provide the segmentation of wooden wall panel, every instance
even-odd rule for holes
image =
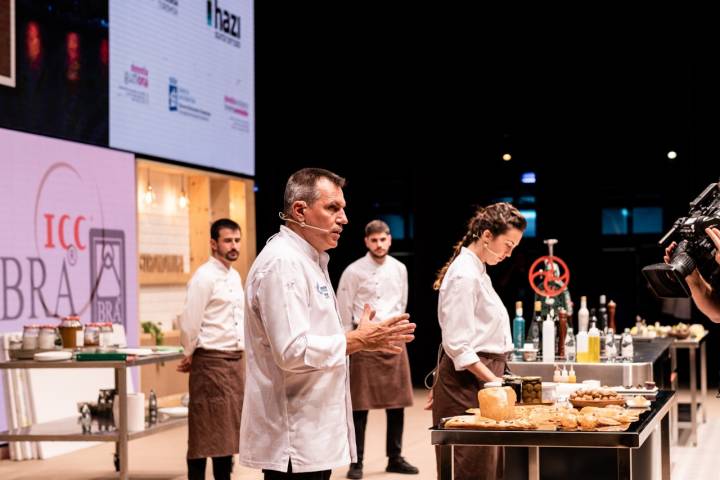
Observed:
[[[211,223],[210,208],[210,177],[203,175],[193,175],[188,178],[189,213],[190,225],[189,233],[190,237],[190,274],[192,275],[198,267],[207,261],[210,255],[209,232]]]

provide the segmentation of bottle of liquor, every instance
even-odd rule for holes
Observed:
[[[526,343],[532,343],[535,349],[539,350],[540,346],[541,336],[541,326],[543,321],[541,315],[542,305],[540,301],[535,301],[534,308],[534,315],[527,334]]]
[[[513,321],[513,342],[516,352],[523,347],[525,335],[525,321],[523,317],[522,302],[518,300],[515,305],[516,307],[516,315]]]
[[[587,332],[589,327],[589,312],[587,306],[587,296],[581,296],[581,306],[578,312],[578,332]]]
[[[608,311],[606,305],[606,296],[604,295],[600,295],[599,302],[599,306],[597,314],[598,321],[596,325],[600,331],[600,332],[605,333],[606,329],[608,326]]]

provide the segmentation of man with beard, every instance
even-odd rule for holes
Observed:
[[[244,339],[244,295],[240,275],[231,265],[238,258],[242,232],[236,222],[223,218],[212,223],[210,246],[213,254],[208,261],[198,268],[189,283],[185,308],[180,320],[181,340],[186,355],[178,368],[180,372],[190,372],[189,384],[190,400],[189,410],[187,463],[189,480],[205,479],[206,457],[212,457],[214,479],[230,480],[232,468],[232,455],[239,452],[239,438],[241,414],[244,392],[244,365],[243,361]]]
[[[369,409],[385,409],[387,418],[386,451],[389,460],[385,471],[406,474],[418,474],[418,469],[405,461],[401,454],[404,414],[404,407],[411,407],[413,396],[407,352],[403,345],[403,351],[399,356],[378,352],[359,352],[350,357],[350,380],[357,449],[357,462],[351,464],[346,478],[362,479],[365,430]],[[406,312],[408,292],[408,277],[405,265],[388,254],[392,239],[388,225],[380,220],[372,220],[365,228],[365,245],[368,250],[366,255],[348,266],[342,274],[338,289],[338,304],[346,332],[355,329],[362,315],[364,305],[369,304],[376,312],[375,320],[380,321]]]

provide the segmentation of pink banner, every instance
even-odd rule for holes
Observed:
[[[131,154],[28,134],[0,129],[0,297],[0,332],[22,331],[24,324],[57,324],[59,317],[74,314],[80,316],[82,322],[110,322],[124,325],[130,345],[138,345],[135,175],[134,158]],[[0,429],[4,429],[4,415],[0,415]]]

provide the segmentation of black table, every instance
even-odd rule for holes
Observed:
[[[670,480],[670,427],[668,413],[676,400],[675,392],[662,390],[652,404],[651,409],[641,414],[639,421],[635,422],[624,432],[578,432],[534,430],[526,431],[484,431],[480,430],[431,428],[431,444],[439,446],[440,479],[453,480],[453,450],[455,445],[470,446],[493,446],[516,447],[506,449],[506,478],[550,479],[555,478],[615,478],[622,479],[643,478],[646,468],[640,468],[640,462],[648,463],[653,454],[650,443],[646,442],[660,424],[660,447],[662,476],[663,480]],[[571,460],[564,471],[558,471],[557,464],[557,455]],[[548,460],[548,467],[555,465],[554,469],[542,468],[541,461],[546,456]],[[597,469],[611,469],[615,474],[609,477]],[[527,466],[518,473],[518,466],[523,465],[524,454],[527,459]],[[608,458],[614,458],[614,465],[608,465]],[[633,462],[638,463],[634,469]]]

